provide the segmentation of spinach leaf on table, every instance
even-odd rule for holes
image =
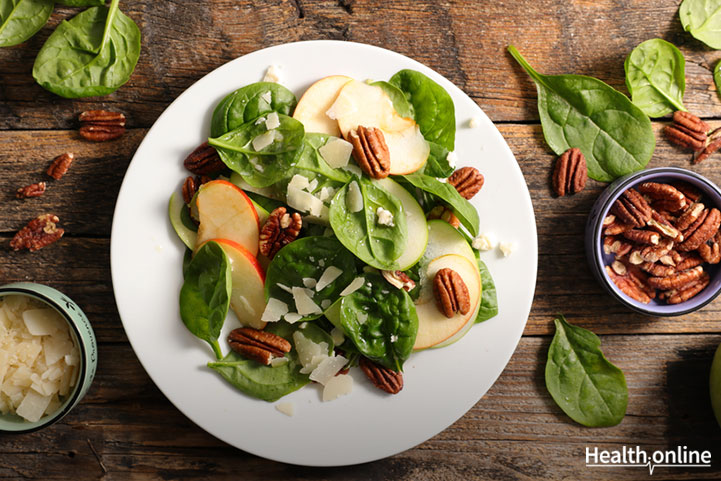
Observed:
[[[265,187],[273,184],[286,177],[290,169],[297,161],[300,155],[304,137],[304,131],[303,124],[297,120],[283,114],[279,114],[280,125],[273,130],[275,137],[270,144],[258,151],[253,148],[252,142],[255,138],[268,132],[265,122],[252,120],[229,132],[219,137],[208,139],[209,144],[215,147],[222,161],[232,170],[240,174],[247,183],[254,187]]]
[[[625,414],[628,401],[628,392],[623,372],[607,360],[600,349],[600,340],[593,332],[570,324],[561,316],[555,320],[556,332],[549,349],[545,373],[546,388],[560,408],[575,421],[585,426],[592,427],[614,426],[621,422]]]
[[[313,293],[312,300],[320,307],[324,300],[334,301],[339,297],[339,293],[356,277],[355,261],[353,256],[337,239],[330,237],[314,237],[300,238],[284,247],[275,255],[267,269],[265,287],[266,299],[274,298],[286,303],[291,311],[294,311],[294,296],[278,284],[288,288],[297,287],[305,287],[303,279],[312,279],[318,281],[326,269],[333,266],[341,270],[340,276],[330,284],[319,291],[312,288],[308,289]],[[305,316],[302,320],[308,320],[320,317],[320,313]]]
[[[71,98],[105,95],[114,91],[126,82],[130,77],[139,59],[141,34],[136,24],[118,9],[118,0],[113,0],[109,7],[102,6],[90,8],[80,13],[68,21],[63,21],[47,40],[38,54],[33,67],[33,76],[42,87],[62,97]]]
[[[638,45],[627,57],[624,65],[626,76],[626,84],[634,104],[650,117],[661,117],[677,110],[686,110],[683,104],[683,98],[685,87],[685,60],[682,53],[672,44],[664,40],[658,38],[648,40]]]
[[[418,319],[413,301],[405,290],[391,287],[379,274],[371,273],[365,275],[365,281],[361,288],[342,298],[340,305],[340,321],[343,331],[362,355],[392,370],[401,371],[403,364],[412,352],[418,328]]]
[[[470,233],[474,237],[478,235],[479,225],[479,218],[478,213],[474,207],[465,198],[464,199],[452,185],[441,182],[435,178],[430,176],[418,173],[411,173],[400,178],[404,180],[416,187],[437,197],[448,204],[461,223]]]
[[[476,255],[479,271],[481,276],[482,292],[481,302],[475,323],[479,323],[490,319],[494,317],[498,314],[498,305],[496,287],[494,281],[486,264]]]
[[[655,147],[655,138],[650,119],[624,95],[598,79],[577,75],[560,75],[552,76],[542,75],[535,71],[513,46],[508,46],[510,53],[536,83],[538,94],[538,109],[546,141],[552,150],[559,155],[573,147],[579,148],[585,156],[589,177],[602,182],[609,182],[620,176],[643,169],[651,158]]]
[[[248,122],[273,111],[285,115],[291,115],[297,103],[295,96],[291,91],[279,84],[271,82],[258,82],[240,88],[225,97],[214,110],[211,122],[211,137],[218,137],[239,127]],[[270,94],[270,103],[266,100]]]
[[[454,151],[456,126],[455,119],[455,107],[452,99],[445,89],[423,74],[414,70],[405,69],[398,72],[391,77],[389,83],[400,89],[406,96],[414,111],[414,119],[425,139],[438,144],[450,151]]]
[[[52,13],[54,5],[53,0],[4,0],[0,2],[0,47],[5,47],[19,44],[27,40],[37,33],[47,22]]]
[[[681,4],[679,10],[679,16],[684,29],[697,39],[714,49],[721,49],[721,0],[684,0]]]
[[[405,213],[399,200],[364,176],[353,180],[338,191],[331,201],[330,210],[330,224],[340,242],[357,257],[368,265],[381,269],[392,269],[397,266],[396,261],[406,248],[407,238],[407,229]],[[348,192],[354,182],[359,187],[363,200],[363,208],[357,212],[351,212],[348,206]],[[377,211],[379,207],[389,211],[393,217],[393,226],[382,225],[377,222]]]
[[[218,360],[223,356],[218,343],[218,338],[228,312],[232,284],[230,261],[220,245],[210,240],[197,251],[188,265],[184,267],[184,283],[180,292],[180,314],[183,322],[191,333],[210,344]]]
[[[253,397],[269,402],[273,402],[290,393],[296,391],[310,382],[308,375],[300,373],[302,366],[298,358],[295,348],[286,355],[288,362],[282,365],[274,367],[260,364],[256,361],[247,359],[232,351],[221,360],[208,363],[208,367],[219,373],[223,378],[240,391]],[[294,346],[292,334],[299,328],[282,321],[268,324],[265,330],[280,336],[287,340]]]

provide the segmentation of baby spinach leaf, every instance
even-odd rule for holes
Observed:
[[[56,0],[56,3],[67,6],[76,7],[81,7],[100,6],[105,5],[105,0]]]
[[[628,401],[628,392],[623,372],[607,360],[599,348],[600,340],[593,332],[571,325],[561,316],[555,320],[556,332],[549,349],[545,375],[547,389],[560,408],[575,421],[585,426],[592,427],[613,426],[619,424],[625,415]]]
[[[340,323],[346,335],[364,356],[392,370],[401,371],[403,364],[412,352],[418,328],[418,319],[413,301],[405,290],[391,287],[379,274],[370,273],[365,275],[366,281],[361,288],[342,298],[340,306]]]
[[[210,344],[218,360],[223,356],[218,343],[218,338],[228,312],[231,290],[231,270],[230,261],[220,245],[210,240],[197,251],[191,261],[184,270],[184,283],[180,292],[180,314],[182,320],[191,333]]]
[[[477,211],[466,199],[462,197],[452,185],[441,182],[435,178],[427,175],[417,173],[413,173],[401,177],[416,187],[437,197],[448,204],[463,225],[470,233],[474,237],[478,235],[479,225],[479,219]]]
[[[291,91],[279,84],[271,82],[258,82],[240,88],[225,97],[214,110],[211,122],[211,137],[217,137],[236,129],[248,122],[273,111],[285,115],[291,115],[297,103],[296,98]]]
[[[721,0],[684,0],[679,9],[679,16],[684,29],[697,39],[714,49],[721,49]]]
[[[408,100],[405,95],[397,86],[385,81],[377,81],[372,83],[369,85],[380,87],[388,96],[392,102],[395,110],[400,116],[415,119],[415,112],[412,104]]]
[[[348,171],[341,169],[336,169],[329,166],[318,150],[329,141],[335,137],[324,134],[316,133],[306,133],[303,141],[305,145],[304,149],[294,167],[290,172],[288,176],[288,181],[293,175],[298,174],[304,176],[311,182],[314,178],[318,183],[312,192],[317,192],[323,187],[332,187],[336,189],[340,188],[351,179],[351,175]]]
[[[264,121],[259,122],[252,120],[229,132],[219,137],[208,139],[209,144],[216,148],[222,161],[232,170],[240,174],[247,183],[255,187],[265,187],[273,184],[287,176],[289,170],[297,161],[301,153],[300,149],[303,144],[304,132],[303,124],[296,120],[283,114],[279,114],[280,125],[272,131],[268,130]],[[273,137],[272,142],[256,151],[253,146],[253,140],[271,131]]]
[[[296,391],[310,382],[307,374],[300,373],[301,365],[294,348],[286,355],[288,362],[282,365],[275,367],[263,365],[253,360],[249,360],[232,351],[221,360],[208,363],[208,367],[216,371],[228,382],[243,393],[268,402],[273,402],[290,393]],[[293,345],[293,333],[298,328],[282,321],[268,324],[265,330],[283,337]]]
[[[449,153],[448,150],[440,145],[433,142],[429,142],[430,150],[426,163],[419,172],[432,177],[443,178],[449,177],[454,171],[454,167],[451,166],[447,158]]]
[[[685,60],[682,53],[672,44],[658,38],[648,40],[637,46],[627,57],[624,66],[626,74],[626,84],[634,104],[650,117],[661,117],[677,110],[686,110],[683,104],[683,98],[685,87]]]
[[[456,124],[455,123],[455,107],[450,95],[438,84],[423,74],[417,71],[405,69],[398,72],[390,78],[389,83],[400,89],[406,96],[414,110],[414,118],[426,140],[437,143],[450,151],[454,150]]]
[[[141,34],[136,24],[118,9],[118,0],[113,0],[109,7],[102,6],[90,8],[80,13],[68,21],[64,20],[47,40],[38,54],[33,67],[33,76],[42,87],[62,97],[71,98],[105,95],[114,91],[122,85],[130,78],[139,58]]]
[[[591,77],[576,75],[563,75],[551,76],[541,75],[533,69],[513,46],[508,46],[510,53],[536,83],[538,94],[538,108],[546,141],[552,150],[559,155],[572,147],[579,148],[585,156],[589,177],[606,183],[624,175],[645,168],[655,148],[655,138],[650,119],[624,95],[601,81]]]
[[[282,301],[287,304],[290,310],[294,311],[294,296],[285,289],[296,287],[307,287],[303,279],[311,279],[317,282],[328,268],[332,266],[340,269],[341,273],[334,281],[319,291],[315,289],[315,283],[308,289],[312,294],[312,300],[320,307],[324,300],[334,301],[339,297],[339,293],[355,278],[356,272],[353,255],[340,244],[337,239],[330,237],[304,237],[288,244],[276,254],[267,269],[265,286],[266,298],[274,298]],[[320,317],[321,313],[304,316],[303,320],[308,320]]]
[[[339,240],[344,246],[365,263],[379,269],[393,269],[396,265],[396,261],[405,249],[407,241],[407,229],[405,213],[399,200],[363,176],[355,179],[339,190],[331,201],[330,210],[330,224]],[[348,191],[354,183],[359,187],[363,201],[363,205],[360,211],[352,212],[349,208]],[[393,215],[393,225],[383,225],[378,223],[377,214],[379,207],[387,210]]]
[[[721,60],[718,61],[720,62],[717,62],[713,72],[713,75],[714,81],[718,95],[721,96]]]
[[[485,263],[477,257],[477,261],[482,283],[482,294],[481,303],[478,314],[475,320],[475,323],[479,323],[495,317],[498,313],[498,307],[496,287],[489,270]]]
[[[0,2],[0,47],[10,46],[19,44],[30,38],[44,26],[52,13],[54,4],[53,0],[5,0]]]

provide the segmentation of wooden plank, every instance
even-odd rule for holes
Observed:
[[[556,0],[525,2],[438,2],[427,0],[397,4],[377,0],[365,2],[282,1],[262,2],[218,0],[203,2],[172,2],[159,9],[156,2],[144,0],[124,4],[122,9],[138,23],[143,34],[143,49],[135,73],[125,86],[107,97],[74,100],[62,99],[43,90],[31,79],[32,65],[37,52],[60,20],[74,15],[77,9],[58,7],[47,26],[27,43],[15,47],[0,49],[0,129],[74,128],[77,113],[91,108],[117,108],[127,113],[129,126],[149,127],[171,100],[204,75],[238,56],[275,44],[308,39],[338,39],[373,44],[405,54],[439,71],[467,92],[496,121],[537,119],[535,86],[504,50],[513,43],[541,73],[574,73],[594,76],[625,92],[623,63],[627,54],[641,41],[659,36],[678,45],[687,58],[686,107],[708,118],[721,116],[721,106],[710,74],[719,56],[684,32],[677,16],[678,0],[655,1],[631,0],[620,4],[613,0],[571,2]]]
[[[606,471],[585,468],[585,446],[619,450],[620,445],[639,446],[647,450],[670,449],[682,444],[691,449],[712,450],[714,468],[688,471],[661,468],[655,473],[663,479],[685,479],[689,473],[698,479],[717,479],[721,474],[721,432],[715,424],[707,395],[710,360],[721,336],[667,335],[662,336],[604,336],[602,345],[607,357],[624,370],[629,387],[630,399],[627,416],[619,426],[605,429],[587,429],[572,422],[557,408],[546,391],[543,379],[544,359],[549,341],[548,337],[524,338],[502,376],[484,398],[450,428],[416,448],[382,461],[353,468],[314,469],[293,467],[266,461],[233,448],[202,431],[171,406],[149,379],[127,344],[105,344],[100,346],[98,376],[84,401],[60,423],[34,434],[5,438],[0,447],[0,478],[25,476],[59,478],[71,469],[85,480],[103,475],[100,459],[111,479],[156,477],[175,479],[194,477],[230,479],[242,472],[244,479],[271,479],[320,474],[324,479],[417,479],[432,475],[437,479],[476,478],[509,479],[636,479],[646,475],[636,468]],[[351,449],[358,449],[349,433],[345,441]],[[91,443],[99,457],[92,454]]]

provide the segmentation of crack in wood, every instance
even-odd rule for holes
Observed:
[[[350,15],[354,14],[353,13],[353,0],[338,0],[338,5],[346,12]]]
[[[92,443],[88,437],[87,442],[87,443],[95,457],[104,474],[107,474],[108,471],[101,458]]]
[[[291,2],[295,8],[299,19],[301,19],[305,18],[305,13],[303,5],[301,0],[291,0]]]

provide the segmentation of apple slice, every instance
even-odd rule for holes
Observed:
[[[266,306],[264,287],[265,281],[265,273],[255,256],[244,247],[236,242],[226,239],[215,238],[210,240],[217,242],[223,249],[230,261],[231,266],[232,288],[230,306],[242,325],[262,330],[266,324],[261,318]]]
[[[475,315],[481,299],[481,280],[476,264],[471,262],[463,256],[455,254],[448,254],[432,260],[428,265],[425,276],[429,284],[433,280],[437,272],[443,268],[449,268],[458,273],[465,283],[469,293],[471,309],[465,314],[457,313],[451,318],[447,318],[440,310],[435,302],[428,302],[415,305],[419,323],[418,331],[413,350],[419,350],[429,348],[446,341],[460,331],[475,319]]]
[[[421,168],[427,160],[430,150],[429,144],[424,138],[418,126],[413,119],[401,117],[396,111],[390,98],[381,87],[369,85],[363,82],[354,80],[345,84],[338,95],[336,100],[328,111],[328,116],[336,119],[341,133],[347,139],[349,132],[359,126],[370,127],[376,127],[382,131],[390,153],[390,174],[395,175],[409,174]]]
[[[407,231],[407,239],[406,248],[397,261],[400,270],[405,270],[414,265],[423,255],[426,250],[429,236],[428,226],[423,210],[413,196],[399,184],[390,178],[372,180],[372,181],[397,198],[401,203],[406,217]]]
[[[251,200],[242,190],[230,182],[222,180],[214,180],[202,185],[198,191],[196,201],[199,223],[196,243],[197,247],[211,238],[227,239],[236,242],[245,248],[254,256],[258,253],[259,233],[259,218]]]
[[[182,219],[182,213],[185,208],[185,204],[181,196],[176,193],[172,194],[169,200],[168,211],[171,224],[174,230],[182,242],[190,249],[194,249],[196,243],[197,233],[186,226]]]
[[[292,116],[303,123],[306,132],[322,133],[337,137],[341,137],[337,122],[325,114],[334,102],[343,86],[353,79],[349,77],[341,75],[335,75],[326,77],[317,81],[308,88],[299,101]]]

